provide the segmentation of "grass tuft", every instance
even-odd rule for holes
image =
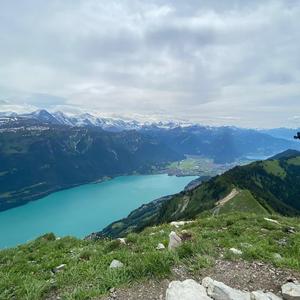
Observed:
[[[174,251],[162,250],[155,250],[159,242],[167,246],[169,233],[175,228],[167,224],[149,228],[140,233],[131,233],[126,238],[127,245],[123,245],[117,240],[83,241],[68,236],[57,240],[54,234],[47,234],[27,244],[14,248],[0,251],[0,299],[43,299],[57,294],[63,299],[85,299],[98,298],[102,295],[108,293],[110,288],[124,286],[134,282],[151,278],[164,278],[170,276],[173,268],[183,266],[191,275],[213,265],[215,260],[221,258],[231,260],[243,259],[249,261],[257,260],[270,263],[276,266],[289,269],[300,270],[300,223],[298,218],[286,218],[278,216],[271,216],[280,223],[275,224],[265,220],[263,216],[244,213],[222,214],[215,217],[210,216],[198,218],[194,222],[177,229],[178,233],[185,228],[193,237]],[[119,260],[124,264],[123,268],[113,270],[108,267],[113,259]],[[233,247],[242,250],[242,256],[234,255],[228,250]],[[61,264],[65,264],[65,269],[53,275],[52,270]],[[288,231],[289,227],[294,227],[295,234]]]

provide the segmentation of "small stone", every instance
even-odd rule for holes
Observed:
[[[156,250],[164,250],[165,248],[164,244],[161,243],[160,242],[156,248]]]
[[[287,233],[292,234],[296,233],[295,228],[296,227],[288,226],[286,227],[285,228],[284,226],[283,231]]]
[[[179,228],[179,227],[184,225],[187,224],[195,222],[193,221],[174,221],[170,223],[171,225],[177,227],[175,228]]]
[[[277,224],[281,224],[276,220],[268,218],[265,218],[263,219],[269,222],[270,222]]]
[[[182,282],[178,281],[173,281],[170,283],[168,288],[166,292],[166,300],[211,300],[211,298],[207,296],[205,288],[195,281],[191,279],[189,279]]]
[[[242,255],[242,251],[238,249],[234,248],[230,248],[229,251],[236,255]]]
[[[169,234],[169,240],[168,249],[171,250],[175,249],[176,248],[182,244],[182,241],[180,237],[173,231]]]
[[[274,259],[277,260],[282,260],[283,259],[281,255],[278,253],[274,253],[273,256]]]
[[[116,239],[120,242],[120,244],[126,245],[126,241],[125,238],[120,238]]]
[[[114,259],[111,263],[109,267],[110,268],[121,268],[125,265],[123,263],[119,261]]]
[[[281,288],[283,297],[286,300],[300,300],[300,284],[290,283],[292,282],[284,284]]]
[[[62,264],[58,266],[53,269],[53,273],[57,273],[63,270],[64,270],[66,265],[64,264]]]
[[[240,243],[241,247],[246,248],[251,248],[252,246],[252,244],[248,243],[241,243],[241,245]]]

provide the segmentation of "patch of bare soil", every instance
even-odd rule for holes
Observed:
[[[225,197],[217,202],[216,201],[216,206],[218,206],[218,207],[222,206],[232,199],[239,194],[239,192],[235,187],[230,193],[230,194]]]
[[[274,293],[280,295],[281,286],[288,281],[295,280],[300,281],[300,273],[298,272],[276,268],[268,264],[258,262],[232,261],[217,260],[215,266],[207,269],[204,269],[195,276],[192,276],[183,268],[174,269],[171,278],[158,281],[153,280],[142,283],[134,284],[130,288],[116,289],[112,289],[110,296],[98,299],[105,300],[135,300],[139,299],[148,300],[165,300],[165,292],[169,284],[173,280],[183,280],[191,278],[194,279],[200,283],[204,277],[208,276],[215,280],[222,282],[231,287],[242,290],[249,291],[261,290],[265,291],[269,291]]]

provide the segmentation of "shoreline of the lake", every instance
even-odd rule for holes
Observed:
[[[54,193],[74,188],[84,185],[89,184],[97,184],[112,180],[119,177],[126,176],[137,176],[158,175],[162,175],[164,174],[170,176],[182,177],[186,177],[195,176],[194,174],[181,175],[173,174],[163,171],[161,172],[157,171],[159,172],[139,173],[135,172],[127,174],[120,174],[112,176],[104,176],[92,181],[85,181],[78,183],[65,185],[44,191],[37,194],[33,194],[25,198],[25,202],[19,203],[15,206],[2,210],[0,210],[0,213],[6,211],[26,205],[32,202],[37,201]]]
[[[196,178],[195,176],[187,177],[182,177],[170,176],[166,174],[134,175],[124,175],[98,182],[93,182],[54,192],[36,201],[31,201],[24,205],[0,212],[0,221],[1,235],[0,248],[6,248],[15,246],[33,239],[45,233],[52,232],[59,236],[71,235],[79,238],[83,238],[88,234],[95,231],[100,230],[110,223],[120,218],[125,217],[133,210],[141,205],[152,201],[159,197],[174,194],[183,190],[186,185]]]

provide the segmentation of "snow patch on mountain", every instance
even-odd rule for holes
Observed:
[[[87,113],[80,114],[76,115],[69,115],[62,112],[58,111],[51,113],[46,110],[42,109],[29,113],[23,114],[19,114],[12,112],[0,113],[0,123],[10,119],[15,118],[28,120],[32,119],[43,123],[57,125],[61,125],[81,127],[98,127],[108,131],[113,131],[117,132],[125,130],[130,130],[151,129],[155,128],[166,129],[173,129],[179,127],[189,127],[195,125],[195,124],[184,122],[167,121],[165,122],[161,121],[157,122],[141,122],[134,120],[127,120],[114,118],[102,117],[98,117],[94,115]]]

